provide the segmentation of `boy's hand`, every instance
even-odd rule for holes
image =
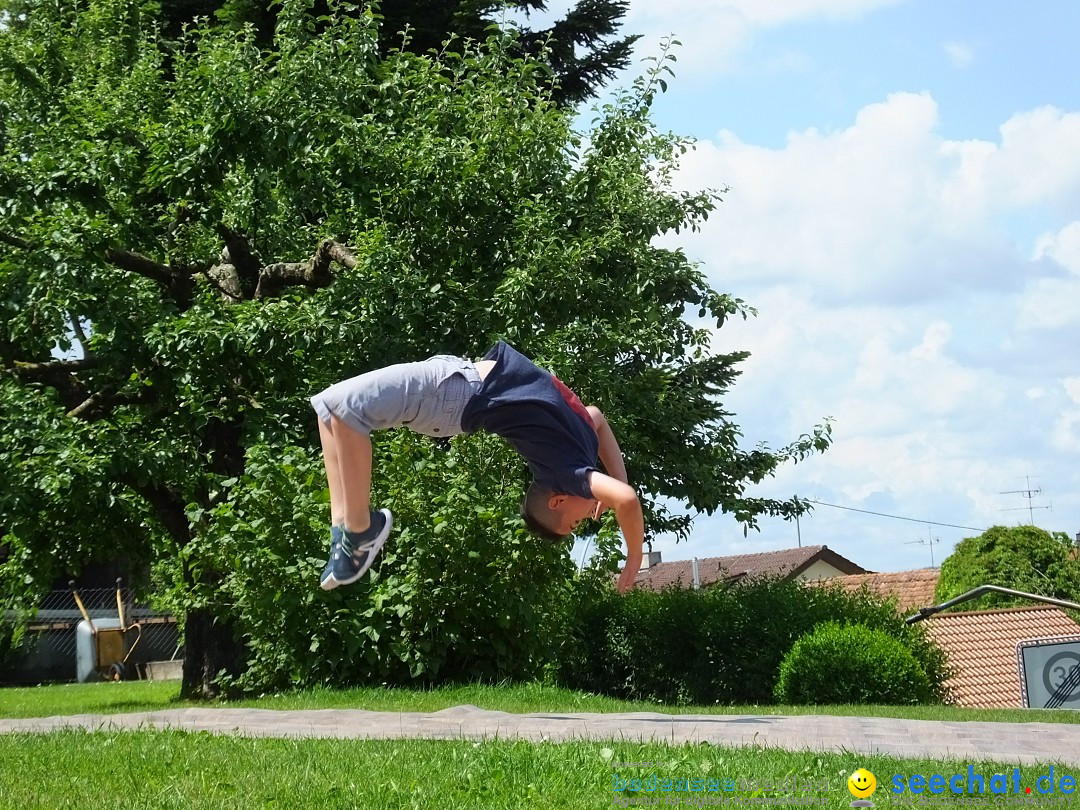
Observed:
[[[618,593],[624,594],[632,588],[634,584],[638,570],[637,568],[633,568],[629,561],[620,575],[616,585]],[[640,557],[639,559],[639,567],[640,565]]]
[[[614,508],[617,520],[626,545],[626,561],[617,583],[617,587],[620,593],[624,593],[632,587],[641,566],[644,535],[644,521],[641,505],[635,490],[627,484],[609,476],[595,471],[590,474],[590,484],[593,496],[598,502],[594,514],[598,514],[609,504]]]

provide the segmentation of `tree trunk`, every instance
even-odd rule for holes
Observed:
[[[205,609],[187,611],[184,628],[185,650],[181,696],[186,699],[208,699],[222,695],[222,688],[217,682],[218,675],[238,676],[244,669],[245,649],[231,624],[215,621],[211,613]]]

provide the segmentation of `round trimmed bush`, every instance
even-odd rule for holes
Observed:
[[[799,638],[782,661],[778,680],[774,692],[778,702],[789,704],[914,704],[932,702],[932,689],[925,670],[901,641],[887,633],[858,624],[843,625],[837,622],[826,622]]]

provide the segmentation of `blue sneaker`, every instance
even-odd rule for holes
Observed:
[[[363,576],[367,571],[384,544],[391,530],[393,521],[391,512],[386,509],[371,512],[371,524],[367,530],[361,533],[353,533],[343,529],[341,541],[338,548],[333,552],[329,565],[331,570],[329,576],[321,582],[321,587],[326,590],[353,583]]]
[[[320,585],[326,589],[325,583],[332,574],[332,566],[334,555],[340,547],[343,534],[343,528],[339,526],[333,526],[331,529],[331,535],[330,556],[320,576]]]

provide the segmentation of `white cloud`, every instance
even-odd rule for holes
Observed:
[[[966,43],[961,41],[944,42],[943,49],[951,64],[958,69],[963,69],[969,67],[973,62],[975,58],[975,53],[973,47]]]
[[[913,415],[927,419],[948,415],[968,406],[978,391],[982,381],[976,373],[961,366],[946,353],[953,326],[941,320],[935,320],[927,324],[919,342],[909,348],[897,351],[886,339],[871,339],[864,347],[853,375],[851,395],[874,395],[884,393],[897,399],[896,418],[886,423],[885,428],[898,429],[910,424]]]
[[[745,49],[752,40],[752,28],[749,20],[736,9],[726,6],[706,7],[689,12],[685,16],[662,8],[654,13],[648,8],[632,4],[624,27],[642,36],[634,52],[640,56],[656,56],[660,42],[671,37],[680,44],[673,51],[678,60],[677,72],[681,81],[694,76],[710,76],[716,73],[729,72],[735,69]],[[670,26],[673,19],[686,20],[675,29]]]
[[[1001,127],[1001,142],[945,140],[938,132],[938,106],[929,94],[895,93],[885,101],[863,107],[849,127],[829,134],[813,129],[790,133],[783,148],[769,149],[742,142],[736,134],[725,130],[684,158],[680,183],[690,188],[731,186],[726,203],[700,237],[682,242],[731,282],[799,279],[823,299],[863,300],[887,293],[895,300],[919,301],[951,294],[954,289],[1013,289],[1024,284],[1027,276],[1045,271],[1027,260],[1010,235],[999,228],[998,219],[1032,206],[1049,205],[1080,195],[1080,116],[1046,108],[1014,116]],[[1078,253],[1076,234],[1060,234],[1061,244],[1047,242],[1043,253],[1073,257]]]
[[[1016,114],[1001,126],[1001,144],[988,161],[987,170],[993,181],[990,188],[1000,204],[1015,207],[1044,203],[1049,204],[1076,203],[1080,198],[1080,113],[1065,113],[1051,106],[1044,106],[1030,111]]]
[[[1063,451],[1074,454],[1080,452],[1080,377],[1071,377],[1063,380],[1063,387],[1069,401],[1068,406],[1060,414],[1054,426],[1054,444]]]
[[[878,9],[897,4],[905,0],[635,0],[628,9],[625,28],[643,36],[637,50],[642,55],[653,55],[661,38],[672,35],[684,45],[677,50],[680,80],[684,81],[689,77],[732,71],[739,66],[740,58],[752,42],[756,33],[765,29],[811,20],[851,21]],[[800,71],[807,68],[806,56],[789,51],[778,57],[769,57],[769,70],[782,68]]]
[[[694,21],[694,28],[702,27],[698,21],[716,15],[727,15],[740,18],[751,24],[761,26],[773,26],[810,19],[855,19],[871,11],[899,3],[904,0],[636,0],[629,9],[628,20],[660,18]]]
[[[1036,240],[1035,251],[1035,258],[1049,258],[1057,262],[1075,276],[1080,279],[1080,221],[1074,221],[1056,233],[1044,234]]]
[[[980,528],[1014,521],[1012,491],[1026,473],[1043,477],[1057,528],[1080,510],[1074,457],[1080,448],[1080,377],[1075,376],[1080,320],[1080,222],[1063,219],[1036,239],[1009,223],[1038,217],[1080,194],[1080,150],[1064,148],[1080,141],[1080,116],[1046,108],[1016,114],[1002,124],[997,141],[949,141],[938,132],[938,107],[930,94],[897,93],[860,111],[849,126],[831,133],[812,129],[790,133],[782,148],[758,147],[725,130],[685,157],[678,181],[685,188],[732,186],[723,204],[699,234],[677,238],[690,257],[701,259],[715,286],[746,299],[761,312],[757,319],[729,324],[715,337],[717,350],[748,349],[752,354],[724,405],[735,414],[750,447],[760,440],[779,447],[828,416],[835,417],[834,446],[822,456],[786,468],[754,492],[767,497],[799,495],[916,518]],[[802,523],[804,544],[825,542],[861,564],[885,571],[928,564],[928,549],[898,545],[898,538],[915,539],[920,527],[819,509]],[[765,532],[745,540],[730,518],[705,520],[712,542],[695,539],[691,552],[701,555],[793,545],[794,527],[764,520]],[[941,528],[937,562],[970,530]],[[864,530],[850,531],[857,520],[869,520]]]
[[[1075,209],[1080,200],[1080,151],[1076,148],[1080,140],[1080,113],[1065,113],[1053,107],[1046,106],[1015,114],[1000,126],[1000,144],[980,140],[941,142],[940,153],[956,167],[941,190],[951,204],[967,204],[971,213],[982,215],[987,207],[997,210],[1009,210],[1038,204]]]
[[[1066,328],[1080,329],[1080,220],[1069,224],[1056,234],[1044,234],[1036,240],[1034,260],[1048,260],[1064,271],[1061,276],[1035,280],[1028,288],[1018,304],[1017,327],[1023,330],[1046,330]]]
[[[1071,325],[1080,328],[1080,281],[1074,280],[1044,279],[1036,282],[1027,290],[1019,303],[1019,311],[1017,322],[1019,328],[1029,330],[1057,329]]]

